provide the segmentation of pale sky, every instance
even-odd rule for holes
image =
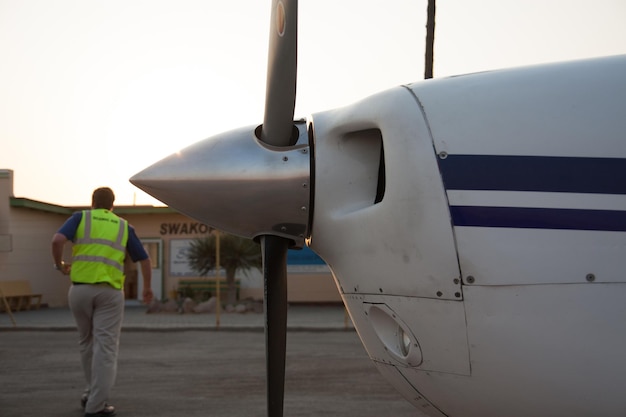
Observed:
[[[161,204],[127,182],[132,175],[173,152],[216,133],[262,122],[265,90],[270,0],[0,0],[0,169],[14,169],[14,196],[62,205],[88,205],[93,188],[110,185],[117,194],[117,204]],[[423,79],[426,0],[301,0],[299,6],[299,55],[296,118],[346,105],[383,90]],[[435,45],[435,77],[523,65],[626,53],[626,0],[438,0]]]

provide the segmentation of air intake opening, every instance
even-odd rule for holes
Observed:
[[[369,129],[356,130],[327,137],[327,144],[334,147],[333,156],[333,164],[326,167],[324,174],[333,176],[333,185],[330,190],[329,198],[333,201],[334,207],[341,207],[341,211],[346,212],[356,211],[371,207],[384,199],[386,184],[385,164],[384,159],[382,134],[379,129],[373,128]]]
[[[385,168],[384,147],[382,141],[382,135],[380,138],[380,158],[378,170],[378,179],[376,195],[375,199],[374,204],[376,204],[382,201],[385,193],[386,181]]]

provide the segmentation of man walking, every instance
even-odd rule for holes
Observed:
[[[114,193],[109,187],[95,189],[92,196],[92,209],[74,213],[52,238],[52,254],[55,268],[71,278],[72,284],[68,294],[69,304],[78,328],[81,362],[87,385],[81,399],[81,404],[85,410],[85,417],[115,416],[115,408],[107,403],[116,376],[118,348],[124,309],[124,258],[129,255],[133,262],[140,262],[143,279],[143,302],[148,303],[152,302],[151,277],[151,263],[149,257],[135,233],[134,228],[123,219],[113,214]],[[63,262],[63,247],[68,240],[73,242],[71,265]]]

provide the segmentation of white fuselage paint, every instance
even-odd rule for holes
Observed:
[[[626,416],[626,398],[620,390],[626,385],[626,230],[626,56],[621,56],[430,80],[386,91],[348,107],[312,115],[315,143],[314,214],[309,245],[328,263],[367,352],[383,375],[426,415],[455,417]],[[383,200],[375,204],[381,141],[385,160],[385,187]]]

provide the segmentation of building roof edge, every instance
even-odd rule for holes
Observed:
[[[63,206],[47,203],[26,198],[14,197],[10,197],[10,207],[17,207],[52,213],[69,215],[76,211],[90,208],[86,206]],[[167,206],[156,206],[142,205],[140,206],[115,206],[114,211],[118,214],[152,214],[177,213],[177,211]]]

